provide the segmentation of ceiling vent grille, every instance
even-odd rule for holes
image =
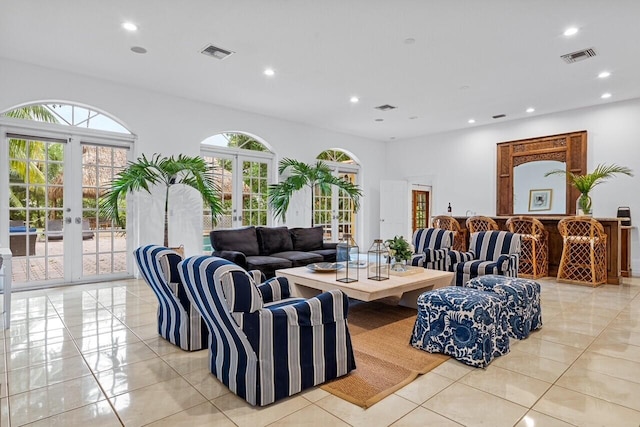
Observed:
[[[385,105],[381,105],[373,108],[380,110],[381,111],[389,111],[397,108],[397,107],[387,104],[383,104]]]
[[[596,52],[595,52],[594,48],[590,48],[582,50],[563,55],[560,57],[567,63],[572,63],[580,61],[596,56]]]
[[[235,52],[220,48],[210,44],[201,50],[202,54],[210,56],[220,60],[224,59],[231,55]]]
[[[492,116],[493,119],[498,119],[507,117],[506,116],[506,114],[500,114]]]

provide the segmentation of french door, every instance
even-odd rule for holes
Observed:
[[[356,227],[356,215],[353,208],[353,203],[349,197],[341,190],[333,188],[330,194],[323,195],[318,188],[314,188],[314,226],[323,226],[324,232],[324,240],[335,242],[342,239],[343,234],[348,233],[355,237]],[[344,165],[334,165],[334,175],[339,176],[357,185],[357,171],[348,169],[344,169]]]
[[[228,153],[221,151],[208,151],[203,151],[204,159],[213,166],[216,183],[220,188],[224,209],[223,214],[218,222],[214,224],[211,218],[211,212],[205,207],[203,218],[204,242],[206,246],[209,231],[213,229],[232,228],[251,225],[258,226],[267,226],[270,222],[268,213],[267,192],[271,172],[272,154],[256,152],[251,154],[242,152]]]
[[[99,198],[113,178],[126,165],[130,144],[97,137],[19,129],[15,132],[3,131],[5,146],[2,151],[8,153],[3,162],[3,176],[0,180],[0,193],[3,199],[9,201],[0,216],[0,225],[8,218],[8,238],[13,255],[13,278],[16,288],[42,287],[51,284],[82,282],[127,276],[130,269],[127,255],[130,251],[126,230],[115,228],[112,223],[101,217],[98,207]]]

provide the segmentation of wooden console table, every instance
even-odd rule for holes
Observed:
[[[629,277],[631,274],[630,263],[630,232],[632,227],[621,226],[621,218],[595,218],[601,223],[607,236],[607,284],[620,285],[622,277]],[[549,235],[549,277],[556,277],[562,253],[563,245],[563,240],[557,228],[558,222],[566,216],[535,216],[535,218],[541,221]],[[506,230],[505,222],[511,217],[507,216],[494,216],[493,218],[498,224],[501,230]],[[455,217],[464,229],[467,217]]]

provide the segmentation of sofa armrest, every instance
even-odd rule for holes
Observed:
[[[447,271],[455,271],[456,264],[463,262],[471,261],[475,259],[475,253],[472,251],[466,252],[462,252],[454,250],[449,250],[447,253]]]
[[[248,266],[244,253],[236,251],[222,250],[224,251],[213,251],[211,255],[218,257],[228,260],[245,269],[246,270]]]
[[[263,303],[265,304],[286,299],[291,297],[290,287],[288,281],[285,277],[274,277],[257,286],[261,294],[263,299]]]
[[[338,242],[323,242],[323,249],[336,249],[337,247]]]

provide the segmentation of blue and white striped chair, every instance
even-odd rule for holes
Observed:
[[[483,275],[492,274],[514,277],[518,277],[518,268],[521,243],[521,235],[504,231],[484,231],[471,234],[469,252],[448,251],[447,269],[456,274],[456,285],[461,286],[472,278]]]
[[[149,245],[134,250],[134,256],[142,276],[155,293],[159,303],[158,312],[158,331],[161,336],[173,344],[178,346],[184,350],[191,351],[200,350],[206,348],[208,343],[208,337],[206,326],[196,308],[192,306],[188,299],[178,273],[178,263],[183,259],[178,253],[163,246]]]
[[[211,256],[196,256],[185,259],[178,268],[190,298],[202,314],[210,333],[210,371],[233,392],[251,404],[263,406],[329,380],[342,376],[356,368],[347,322],[348,297],[339,290],[328,291],[309,299],[291,298],[288,282],[285,278],[275,277],[260,285],[256,285],[253,279],[244,269],[224,259]]]
[[[453,244],[454,236],[454,232],[442,229],[434,228],[423,228],[415,231],[411,240],[416,252],[412,255],[411,265],[416,266],[422,266],[425,268],[446,271],[447,257],[447,253]]]

